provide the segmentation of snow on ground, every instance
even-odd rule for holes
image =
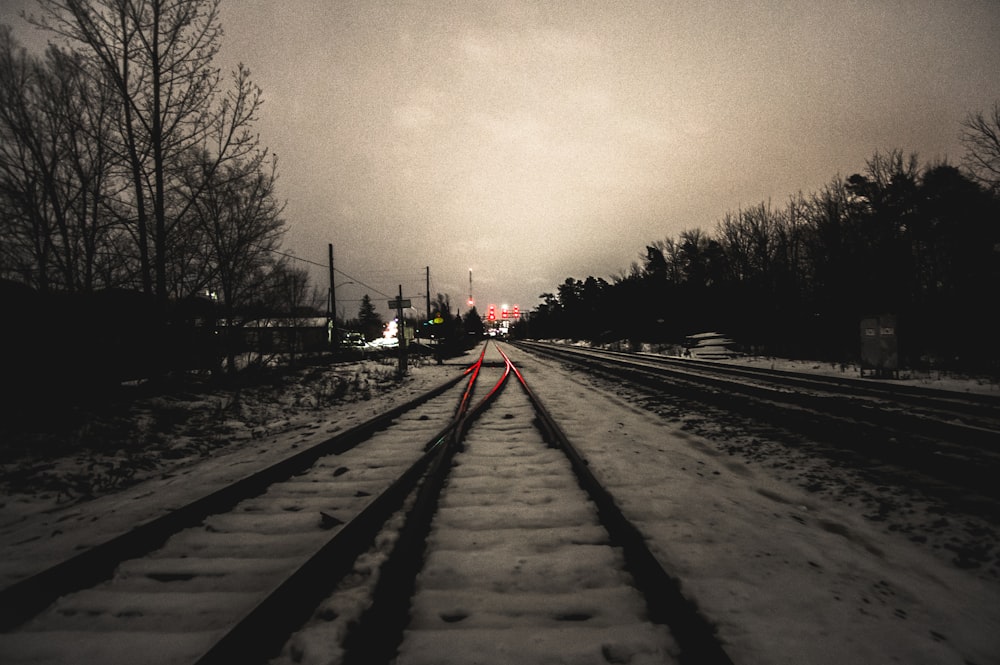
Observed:
[[[725,427],[694,430],[686,420],[652,411],[621,386],[617,391],[578,376],[546,371],[559,366],[515,350],[511,355],[534,390],[618,498],[625,513],[646,533],[666,569],[682,580],[684,590],[715,623],[735,663],[928,663],[983,664],[1000,662],[1000,582],[995,559],[970,568],[959,566],[946,540],[970,537],[969,528],[981,528],[984,538],[996,538],[987,526],[956,516],[925,514],[927,508],[915,500],[897,504],[908,524],[922,525],[923,531],[889,528],[896,522],[875,520],[864,496],[886,489],[865,487],[866,479],[809,459],[764,440],[742,445],[759,449],[756,455],[734,454]],[[274,397],[275,410],[257,414],[250,425],[236,417],[228,426],[232,437],[201,454],[179,459],[164,455],[141,483],[86,501],[69,501],[56,493],[6,492],[0,512],[1,582],[5,584],[132,524],[199,496],[268,462],[329,436],[454,375],[464,364],[416,366],[398,389],[372,393],[370,399],[319,406],[310,395],[301,393],[290,403]],[[805,490],[801,469],[823,466],[827,491]],[[469,518],[485,525],[493,518],[488,504],[470,508]],[[836,485],[850,486],[853,492],[835,492]],[[348,371],[365,372],[378,368],[360,366]]]
[[[799,463],[793,455],[756,464],[726,454],[721,443],[686,431],[619,398],[602,406],[606,391],[598,392],[575,377],[538,371],[556,364],[515,354],[513,358],[544,403],[555,413],[570,439],[584,452],[595,472],[609,485],[625,512],[649,537],[666,568],[682,580],[685,590],[717,625],[735,663],[987,663],[1000,661],[1000,586],[995,565],[971,570],[956,566],[950,552],[923,545],[907,533],[887,531],[884,524],[866,518],[861,504],[806,490],[782,467]]]
[[[207,494],[266,465],[348,429],[449,379],[466,366],[462,364],[439,365],[416,362],[401,384],[393,380],[396,364],[368,360],[323,370],[311,369],[298,372],[294,381],[240,391],[239,396],[230,391],[140,399],[127,414],[117,416],[115,424],[101,427],[107,445],[83,447],[53,461],[35,457],[7,460],[0,468],[3,495],[0,499],[0,587],[70,556],[83,547],[99,544],[139,521],[146,521]],[[106,481],[106,467],[128,459],[135,473],[123,480],[124,487]],[[179,425],[164,427],[161,422],[165,409]],[[330,395],[331,388],[346,383],[348,387],[337,398]]]
[[[566,455],[548,445],[532,423],[535,415],[527,397],[512,381],[490,410],[476,421],[455,461],[428,539],[428,555],[417,579],[409,626],[399,652],[398,665],[464,665],[470,662],[486,665],[569,663],[580,665],[614,662],[656,665],[674,662],[675,645],[666,629],[647,622],[644,601],[623,572],[624,560],[620,549],[611,546],[594,507],[576,481]]]
[[[733,353],[729,343],[711,347],[704,356],[697,354],[687,356],[690,360],[732,364],[758,368],[814,374],[842,378],[862,378],[891,385],[914,386],[969,393],[1000,395],[1000,383],[994,378],[986,376],[969,376],[945,370],[925,369],[901,369],[898,377],[891,379],[874,379],[870,374],[863,376],[857,363],[847,363],[783,358],[770,356]],[[683,348],[676,345],[658,345],[644,344],[640,352],[658,355],[684,357]],[[576,342],[559,339],[556,343],[585,346],[590,346],[589,342]],[[606,346],[618,350],[625,348],[624,343],[614,343]]]
[[[901,370],[897,379],[870,379],[894,385],[914,386],[969,393],[1000,395],[1000,384],[996,380],[983,377],[973,378],[942,370]],[[738,356],[721,362],[747,366],[824,375],[835,377],[862,378],[858,365],[804,360],[793,360],[761,356]]]

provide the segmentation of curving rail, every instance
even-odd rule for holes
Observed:
[[[450,479],[456,458],[462,459],[469,440],[477,436],[472,423],[486,416],[487,409],[498,398],[511,376],[515,377],[529,404],[520,417],[509,399],[499,419],[506,433],[519,423],[522,428],[513,431],[536,430],[539,448],[545,445],[563,452],[573,475],[571,483],[578,486],[595,508],[595,523],[607,537],[608,546],[622,549],[622,570],[631,580],[627,588],[640,592],[646,611],[639,624],[669,628],[669,651],[679,651],[678,662],[703,663],[731,663],[711,625],[681,592],[679,582],[667,573],[648,548],[644,536],[623,516],[610,493],[602,486],[507,355],[497,346],[503,361],[502,376],[455,430],[448,449],[423,485],[390,556],[381,569],[370,606],[345,641],[344,665],[390,663],[400,654],[405,654],[407,662],[431,662],[426,645],[443,641],[459,649],[459,659],[486,646],[490,639],[490,618],[485,619],[486,628],[473,625],[466,636],[453,629],[472,615],[496,612],[484,606],[472,611],[449,611],[447,598],[455,594],[447,585],[444,592],[434,592],[435,576],[433,562],[436,555],[432,541],[440,543],[443,531],[491,529],[491,524],[453,525],[440,515],[441,496],[459,495],[447,503],[453,511],[463,504],[464,498],[482,490],[474,473]],[[503,621],[516,622],[524,613],[543,623],[546,618],[560,622],[587,621],[593,617],[588,611],[559,610],[558,601],[541,600],[542,612],[522,606],[500,612]],[[529,655],[546,663],[571,645],[550,645],[541,627],[518,637],[540,649],[550,646],[556,653]],[[557,514],[527,518],[533,531],[563,528]],[[468,599],[489,594],[489,587],[483,591],[458,590],[457,595],[474,604],[489,605],[488,601]],[[509,483],[527,482],[526,493],[535,491],[528,472],[510,472]],[[502,571],[473,567],[496,585],[505,583]],[[517,645],[507,645],[508,651],[493,658],[525,658]],[[519,522],[517,517],[495,528],[501,530]],[[478,434],[476,446],[483,447],[485,434]],[[513,575],[527,559],[519,557]],[[616,617],[609,622],[628,621],[627,617]],[[666,647],[657,657],[668,659]],[[577,588],[574,592],[586,596],[587,590]],[[507,596],[501,603],[517,603]],[[521,506],[511,510],[517,516]]]

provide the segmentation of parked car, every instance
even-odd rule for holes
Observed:
[[[355,347],[362,348],[367,345],[363,335],[361,332],[351,331],[346,331],[341,334],[341,345],[345,347]]]

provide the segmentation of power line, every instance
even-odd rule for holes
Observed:
[[[386,293],[339,269],[334,268],[334,272],[339,274],[353,281],[357,284],[369,289],[387,298],[392,298],[394,297]],[[270,249],[271,252],[291,259],[312,265],[327,268],[327,264],[320,263],[307,259],[273,249]]]
[[[269,249],[268,251],[291,259],[318,266],[323,267],[327,267],[327,264],[320,263],[306,259],[290,254],[273,249]]]
[[[383,292],[376,288],[369,285],[357,278],[347,273],[336,268],[334,268],[334,272],[338,273],[343,276],[353,281],[357,284],[374,291],[378,294],[390,299],[395,297]]]
[[[366,283],[359,278],[334,267],[334,272],[352,281],[358,285],[371,290],[377,294],[389,299],[394,299],[396,296],[384,292]],[[274,249],[270,249],[269,251],[287,258],[323,268],[328,268],[328,264],[321,263],[306,259]],[[417,271],[401,270],[387,270],[373,270],[367,272],[399,275],[406,275],[415,279]],[[417,297],[427,295],[422,293],[418,293]],[[349,299],[344,302],[351,302],[354,300]],[[422,279],[423,274],[419,275]],[[411,298],[415,296],[408,296]]]

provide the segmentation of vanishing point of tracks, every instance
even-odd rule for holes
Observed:
[[[555,662],[568,650],[617,662],[623,654],[640,653],[659,662],[730,663],[711,626],[647,548],[642,534],[624,517],[499,345],[487,342],[476,364],[440,387],[373,420],[0,591],[0,661],[25,662],[264,663],[279,653],[291,635],[314,619],[367,552],[384,550],[362,611],[335,648],[344,663],[390,663],[401,653],[409,663],[432,662],[444,649],[455,655],[492,652],[496,662]],[[519,636],[506,653],[496,653],[497,630]]]

